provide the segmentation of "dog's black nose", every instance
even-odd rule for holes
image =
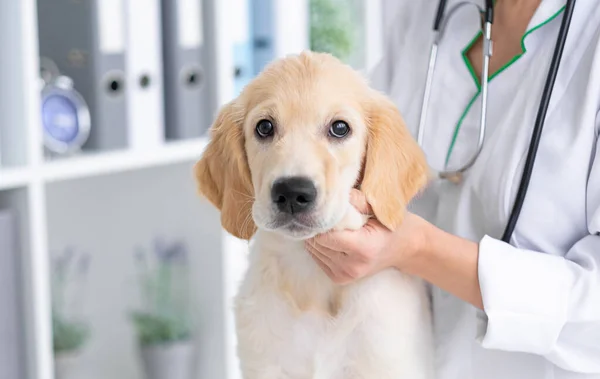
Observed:
[[[312,180],[304,177],[289,177],[276,180],[272,186],[271,193],[272,201],[277,205],[278,209],[282,212],[291,214],[298,213],[308,210],[313,205],[317,195],[317,190]]]

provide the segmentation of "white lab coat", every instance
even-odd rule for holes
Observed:
[[[578,0],[549,108],[532,178],[523,209],[510,244],[500,241],[514,201],[540,99],[561,21],[565,0],[543,0],[529,25],[523,43],[524,53],[492,78],[489,85],[488,124],[485,145],[477,161],[460,185],[437,181],[410,205],[413,210],[444,230],[479,243],[479,275],[485,311],[481,311],[436,288],[432,288],[438,379],[551,379],[600,378],[600,151],[596,151],[599,130],[600,82],[600,3],[589,0]],[[479,123],[480,97],[478,87],[461,53],[479,32],[479,21],[474,10],[464,10],[455,15],[441,44],[426,128],[424,149],[431,166],[443,168],[456,128],[460,125],[448,162],[448,168],[454,168],[466,162],[476,146]],[[386,0],[387,27],[384,59],[372,75],[374,84],[394,99],[415,136],[418,123],[432,36],[432,25],[437,0]],[[458,1],[449,0],[448,7]]]

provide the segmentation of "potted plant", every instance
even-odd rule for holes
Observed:
[[[147,379],[191,379],[193,375],[194,347],[188,309],[188,294],[187,255],[185,247],[182,242],[167,243],[161,239],[157,239],[153,247],[153,254],[147,254],[141,249],[136,250],[136,261],[138,266],[142,303],[141,308],[131,313],[131,317],[137,336],[143,369]]]
[[[350,5],[348,1],[334,0],[310,0],[309,6],[310,12],[309,11],[310,18],[309,22],[310,28],[310,48],[312,51],[329,53],[344,61],[350,58],[354,45],[356,23],[353,19]]]
[[[63,252],[52,257],[52,275],[51,279],[52,291],[52,317],[53,347],[55,362],[55,379],[70,379],[76,377],[75,368],[77,359],[90,335],[89,328],[82,315],[80,314],[84,280],[88,270],[90,259],[89,254],[78,253],[72,248],[68,248]]]

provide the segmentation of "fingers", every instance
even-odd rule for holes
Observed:
[[[316,248],[311,242],[307,242],[305,246],[308,252],[310,253],[312,258],[325,273],[330,279],[336,283],[341,284],[348,280],[348,275],[340,268],[338,264],[334,263],[334,258],[322,253],[323,252],[319,251],[325,249],[322,247]],[[344,253],[338,252],[334,252],[332,253],[340,255]]]
[[[348,275],[341,271],[334,271],[316,257],[313,255],[311,255],[313,259],[317,264],[334,283],[342,285],[346,284],[351,282],[351,278]]]
[[[333,272],[331,268],[322,261],[316,256],[313,254],[311,254],[312,259],[316,262],[319,267],[321,268],[329,278],[334,279],[336,276]]]
[[[331,250],[321,246],[317,248],[314,242],[310,241],[305,244],[305,247],[309,253],[316,257],[325,264],[329,266],[333,266],[333,258],[332,258],[334,254]],[[327,250],[326,254],[320,251],[320,250]]]
[[[358,242],[365,231],[357,230],[336,230],[325,233],[316,236],[312,239],[321,247],[325,247],[336,252],[343,252],[348,250]],[[368,203],[366,197],[358,190],[352,189],[350,193],[350,202],[357,210],[363,214],[372,215],[372,208]]]
[[[366,196],[360,191],[356,189],[352,189],[350,193],[350,202],[359,212],[363,214],[372,215],[373,211],[370,205],[367,200]]]
[[[335,252],[346,252],[356,245],[356,242],[363,233],[362,230],[346,230],[332,231],[317,235],[312,240],[318,245],[320,249],[325,248]]]
[[[313,239],[307,242],[307,248],[308,248],[330,260],[333,260],[337,258],[342,254],[344,254],[342,250],[336,250],[319,243],[314,237]],[[325,262],[328,263],[330,262]]]

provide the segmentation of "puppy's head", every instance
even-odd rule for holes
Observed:
[[[305,239],[332,228],[343,218],[349,206],[349,193],[352,187],[360,188],[366,196],[377,218],[391,230],[401,222],[405,206],[427,181],[427,166],[423,154],[408,132],[399,112],[389,99],[372,89],[358,73],[328,54],[306,52],[299,55],[275,61],[244,89],[240,96],[221,109],[211,130],[211,140],[203,156],[194,168],[200,192],[221,211],[221,221],[224,228],[238,238],[250,239],[257,228],[278,232],[295,239]]]

